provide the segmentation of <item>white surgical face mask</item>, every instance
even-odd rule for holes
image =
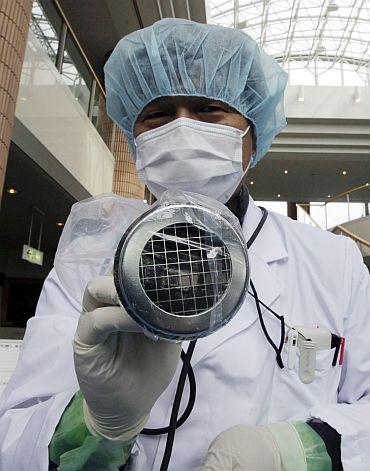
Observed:
[[[179,118],[167,124],[141,134],[136,139],[137,156],[136,165],[139,178],[145,182],[148,188],[157,198],[168,189],[174,189],[193,192],[214,198],[223,203],[227,202],[241,181],[247,170],[243,171],[242,162],[242,138],[248,132],[250,125],[244,132],[236,128],[224,125],[208,123],[186,118]]]

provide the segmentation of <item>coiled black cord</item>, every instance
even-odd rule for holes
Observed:
[[[187,406],[185,410],[180,418],[176,423],[176,429],[182,425],[187,419],[190,415],[193,409],[195,403],[196,393],[196,382],[194,372],[191,365],[190,361],[195,347],[196,340],[190,343],[189,347],[187,352],[181,351],[181,357],[183,364],[181,374],[184,369],[185,361],[188,365],[187,370],[187,375],[189,379],[189,397]],[[144,428],[140,434],[152,436],[166,434],[170,432],[170,426],[159,428],[152,429]],[[193,344],[191,352],[191,356],[189,350],[191,344]],[[190,358],[186,359],[189,351]]]

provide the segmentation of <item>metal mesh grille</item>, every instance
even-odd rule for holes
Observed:
[[[165,311],[179,315],[193,315],[204,311],[212,307],[221,299],[229,284],[231,276],[231,260],[227,248],[219,237],[192,224],[183,223],[167,226],[155,234],[149,239],[143,250],[140,261],[140,280],[144,290],[153,303]]]

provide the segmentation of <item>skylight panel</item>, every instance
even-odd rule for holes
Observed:
[[[273,56],[283,65],[294,60],[300,59],[299,64],[304,73],[318,74],[328,70],[325,81],[334,81],[333,74],[340,75],[343,84],[343,76],[336,65],[355,61],[357,69],[351,71],[351,77],[359,73],[361,84],[367,81],[366,66],[370,59],[370,2],[366,0],[301,0],[251,0],[247,1],[239,0],[239,11],[234,17],[234,0],[210,0],[211,22],[225,26],[233,27],[235,23],[264,47],[265,51]],[[323,68],[318,65],[320,61],[327,65]],[[295,73],[295,79],[300,78]],[[316,78],[316,83],[321,81]]]

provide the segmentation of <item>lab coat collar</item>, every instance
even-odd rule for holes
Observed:
[[[286,248],[283,237],[271,214],[269,214],[263,227],[249,250],[267,263],[288,258],[288,254]],[[249,196],[249,203],[247,212],[242,227],[245,240],[248,241],[256,228],[262,216],[262,211],[255,203],[253,199]]]
[[[260,300],[264,302],[267,306],[271,306],[278,298],[281,292],[282,288],[280,281],[271,268],[271,265],[278,260],[286,260],[288,257],[282,234],[278,229],[275,221],[269,215],[261,231],[248,251],[251,277],[255,286]],[[192,365],[194,366],[201,360],[222,343],[253,325],[259,319],[254,300],[248,293],[243,304],[233,319],[225,326],[213,334],[203,339],[198,340],[193,356]],[[262,215],[262,212],[250,197],[248,210],[243,223],[243,231],[246,242],[256,229]],[[266,310],[261,306],[263,312]]]

